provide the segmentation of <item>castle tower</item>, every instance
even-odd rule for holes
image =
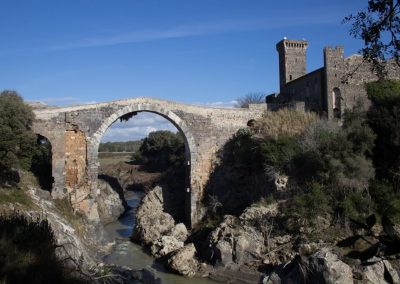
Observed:
[[[345,94],[344,86],[342,83],[342,79],[345,68],[344,55],[344,50],[342,46],[333,47],[324,47],[324,61],[325,79],[324,104],[324,108],[327,112],[329,119],[336,118],[341,118],[343,112],[346,107]]]
[[[285,38],[276,44],[276,48],[279,54],[279,65],[280,87],[282,93],[282,88],[285,84],[302,76],[306,75],[306,50],[308,46],[308,42],[305,40],[290,40]]]

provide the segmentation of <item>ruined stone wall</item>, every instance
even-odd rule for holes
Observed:
[[[370,103],[368,99],[365,87],[365,84],[369,82],[378,80],[378,78],[371,70],[371,65],[363,60],[362,56],[354,55],[349,57],[345,58],[345,75],[346,83],[343,84],[343,88],[345,89],[345,95],[343,98],[345,103],[348,108],[355,106],[360,100],[365,107],[369,107]],[[388,79],[393,79],[400,80],[400,68],[392,61],[387,62]]]

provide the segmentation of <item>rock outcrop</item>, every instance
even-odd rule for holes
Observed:
[[[317,252],[308,258],[298,256],[294,257],[292,261],[278,266],[274,271],[270,273],[263,279],[262,283],[267,284],[296,283],[315,283],[338,284],[354,284],[353,275],[351,267],[340,260],[337,255],[330,251],[329,249],[325,248]]]
[[[362,279],[363,283],[374,283],[378,284],[395,283],[400,283],[399,273],[394,269],[388,260],[384,260],[376,257],[374,257],[368,261],[368,265],[362,268]]]
[[[173,217],[169,214],[164,212],[163,207],[163,193],[161,187],[157,186],[153,190],[149,191],[143,199],[141,204],[138,208],[136,215],[137,223],[134,232],[133,240],[137,241],[147,246],[150,246],[164,235],[168,235],[169,232],[174,228],[175,224]]]
[[[273,251],[278,247],[287,245],[290,249],[292,246],[292,238],[288,235],[277,235],[269,237],[270,233],[273,229],[273,219],[278,213],[277,204],[272,204],[266,207],[260,206],[252,206],[245,210],[239,218],[229,215],[224,216],[223,222],[215,229],[211,233],[208,238],[208,246],[211,250],[210,254],[215,262],[224,267],[240,266],[245,264],[250,265],[255,262],[259,262],[263,259],[265,264],[272,264],[279,263],[290,260],[295,254],[289,250],[279,250],[279,254]]]
[[[104,223],[112,222],[118,219],[125,211],[125,207],[119,195],[112,187],[108,182],[102,179],[98,179],[98,185],[100,194],[98,196],[98,209],[100,220]]]
[[[171,257],[168,261],[169,268],[178,273],[185,276],[191,277],[195,275],[199,269],[200,265],[199,261],[195,258],[196,252],[196,247],[191,243],[175,251]]]

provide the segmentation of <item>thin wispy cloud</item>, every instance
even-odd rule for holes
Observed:
[[[334,17],[329,17],[329,15],[324,15],[324,17],[313,16],[313,17],[302,16],[292,17],[290,21],[284,20],[280,17],[257,20],[227,20],[215,22],[183,25],[159,29],[145,29],[107,35],[99,37],[89,37],[70,42],[53,45],[48,48],[50,50],[64,50],[84,48],[94,47],[109,46],[123,44],[165,40],[196,36],[200,36],[224,33],[274,29],[279,28],[295,26],[305,26],[319,24],[337,24],[338,20]]]
[[[204,106],[220,108],[232,108],[236,106],[238,102],[237,100],[231,100],[229,101],[221,101],[201,103],[194,103],[195,105]]]

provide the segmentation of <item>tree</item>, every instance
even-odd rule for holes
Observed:
[[[386,74],[386,68],[385,61],[391,58],[393,58],[398,66],[400,66],[400,15],[400,4],[398,0],[369,0],[367,8],[359,12],[355,15],[351,14],[344,19],[344,22],[348,22],[353,23],[349,33],[354,37],[364,40],[364,47],[360,50],[365,60],[372,62],[372,70],[375,71],[380,78],[384,77]]]
[[[262,93],[250,93],[242,97],[237,99],[237,102],[235,106],[239,108],[248,108],[249,106],[249,104],[261,104],[265,102],[265,95]]]
[[[174,133],[170,131],[156,131],[150,133],[148,137],[144,139],[139,151],[142,159],[145,164],[158,170],[162,170],[166,169],[171,166],[176,166],[183,165],[185,158],[185,148],[182,135],[179,133]]]
[[[386,178],[394,181],[394,185],[399,191],[400,189],[400,109],[400,81],[380,81],[376,82],[371,82],[367,84],[367,94],[372,103],[372,106],[368,112],[368,121],[371,127],[377,135],[377,138],[375,142],[374,159],[378,174],[380,178]]]
[[[31,129],[34,118],[34,114],[31,108],[23,102],[23,100],[16,92],[5,90],[0,93],[0,184],[6,182],[10,177],[11,170],[14,168],[18,169],[20,168],[29,169],[36,138]]]

